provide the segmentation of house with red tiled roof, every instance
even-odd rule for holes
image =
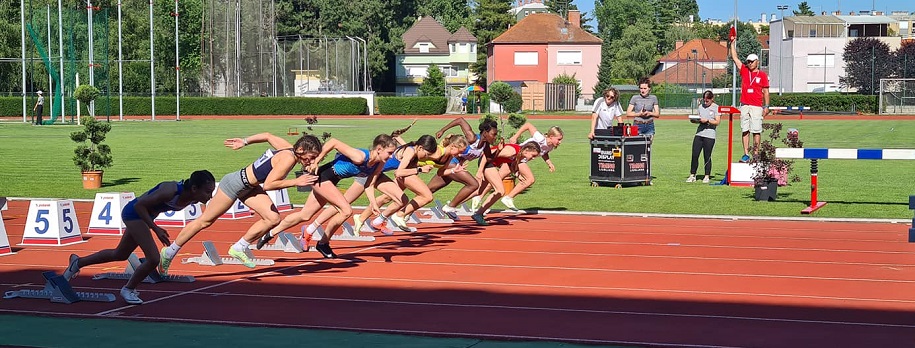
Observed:
[[[567,19],[552,13],[533,13],[525,17],[487,45],[487,81],[491,83],[497,81],[520,81],[528,85],[542,84],[551,82],[553,78],[561,74],[574,75],[582,88],[582,98],[591,99],[592,87],[596,85],[602,40],[581,28],[580,11],[570,10]],[[522,97],[528,106],[528,96],[522,93]]]
[[[476,62],[477,40],[466,28],[462,27],[453,33],[449,32],[444,26],[432,17],[426,16],[418,19],[402,36],[404,47],[403,53],[395,55],[396,91],[398,95],[417,95],[419,87],[427,75],[428,68],[434,64],[444,73],[447,85],[455,87],[465,87],[477,79],[469,70],[470,64]]]
[[[710,88],[712,79],[727,72],[728,53],[727,43],[706,39],[695,39],[685,42],[679,41],[675,44],[675,49],[659,59],[650,79],[655,84],[665,83],[682,85],[690,89],[701,89]]]

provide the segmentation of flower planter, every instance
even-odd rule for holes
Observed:
[[[770,180],[762,184],[755,186],[755,200],[760,201],[775,201],[777,197],[778,180],[774,179],[770,179]]]
[[[86,171],[82,173],[82,181],[84,189],[96,189],[101,188],[103,171]]]

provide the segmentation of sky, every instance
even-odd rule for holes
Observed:
[[[887,15],[892,11],[902,11],[915,12],[915,1],[907,0],[874,0],[870,1],[864,0],[807,0],[808,5],[817,15],[823,11],[832,12],[838,9],[846,14],[850,11],[858,11],[874,9],[878,11],[884,11]],[[780,11],[775,7],[780,4],[789,6],[789,9],[784,11],[786,16],[790,15],[792,11],[797,9],[797,4],[801,2],[796,0],[776,0],[772,2],[765,0],[737,0],[737,7],[738,16],[741,21],[753,20],[759,21],[762,13],[767,13],[767,19],[773,14],[780,18]],[[699,7],[699,14],[702,20],[712,18],[727,20],[733,17],[735,0],[697,0]],[[594,0],[573,0],[580,10],[592,14],[594,6]],[[596,27],[596,22],[591,24]]]

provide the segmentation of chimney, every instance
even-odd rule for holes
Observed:
[[[827,15],[827,12],[826,11],[822,11],[821,14],[823,16]]]
[[[842,15],[841,11],[836,11],[832,13],[833,15],[837,16]]]
[[[684,41],[680,40],[676,40],[678,41],[675,41],[675,49],[679,49],[680,48],[684,45]]]
[[[581,27],[581,23],[580,12],[577,10],[568,10],[568,20],[573,27]]]
[[[884,14],[884,12],[882,11],[874,11],[873,14],[877,16],[883,16]]]
[[[764,23],[768,22],[766,20],[767,16],[766,13],[762,13],[760,18],[760,20],[761,18],[760,23]]]
[[[848,15],[850,16],[854,16],[857,14],[853,11],[850,11]]]
[[[771,22],[773,22],[777,20],[777,18],[775,14],[773,13],[770,18],[771,18],[770,21]]]

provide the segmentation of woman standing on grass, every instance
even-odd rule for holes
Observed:
[[[210,226],[238,200],[256,212],[261,218],[248,229],[243,237],[229,249],[228,254],[242,261],[246,267],[254,268],[255,264],[245,253],[249,245],[280,222],[279,212],[265,190],[274,190],[297,186],[307,186],[313,184],[318,178],[312,175],[303,175],[294,179],[286,179],[287,175],[296,164],[300,164],[304,167],[312,166],[319,154],[322,144],[314,135],[304,135],[296,141],[294,146],[284,139],[269,133],[261,133],[244,138],[225,139],[224,146],[237,150],[250,144],[268,142],[272,148],[268,150],[256,161],[239,171],[227,174],[221,179],[218,189],[200,218],[196,219],[183,228],[173,243],[161,250],[160,273],[167,274],[170,264],[181,248],[200,231]]]
[[[332,161],[321,166],[318,170],[318,178],[305,204],[301,210],[287,216],[269,232],[263,235],[264,243],[280,232],[311,219],[325,204],[330,203],[338,210],[338,214],[327,222],[326,232],[316,244],[316,249],[326,258],[337,258],[329,243],[331,237],[343,223],[353,214],[350,204],[337,187],[340,180],[362,174],[368,176],[366,187],[373,186],[384,168],[384,164],[391,156],[397,147],[397,143],[394,138],[386,134],[380,134],[374,138],[371,150],[367,149],[354,148],[336,139],[331,139],[326,142],[318,158],[317,163],[333,150],[339,151],[337,155]],[[308,232],[307,228],[300,237],[303,247],[307,247],[314,229]],[[377,206],[373,190],[367,190],[367,195],[371,205]]]
[[[170,181],[162,182],[125,205],[122,211],[122,220],[126,228],[116,249],[106,249],[82,258],[75,254],[71,254],[69,264],[63,275],[69,281],[78,275],[82,267],[115,261],[125,261],[138,246],[144,252],[145,260],[136,268],[125,286],[119,292],[126,302],[132,304],[142,304],[143,302],[139,297],[136,288],[160,263],[160,257],[155,240],[151,238],[150,229],[164,246],[170,244],[168,232],[154,223],[154,218],[163,212],[171,210],[177,211],[196,203],[208,203],[215,188],[215,178],[208,170],[194,171],[188,179],[178,182]]]
[[[718,106],[714,101],[714,95],[712,91],[706,90],[703,94],[702,102],[698,108],[699,120],[694,122],[699,123],[696,133],[693,140],[690,170],[690,174],[686,182],[696,182],[696,174],[699,164],[699,158],[700,152],[703,153],[704,164],[704,176],[702,180],[703,183],[709,183],[712,166],[711,158],[716,136],[716,130],[717,126],[720,122],[720,115],[718,112]]]

